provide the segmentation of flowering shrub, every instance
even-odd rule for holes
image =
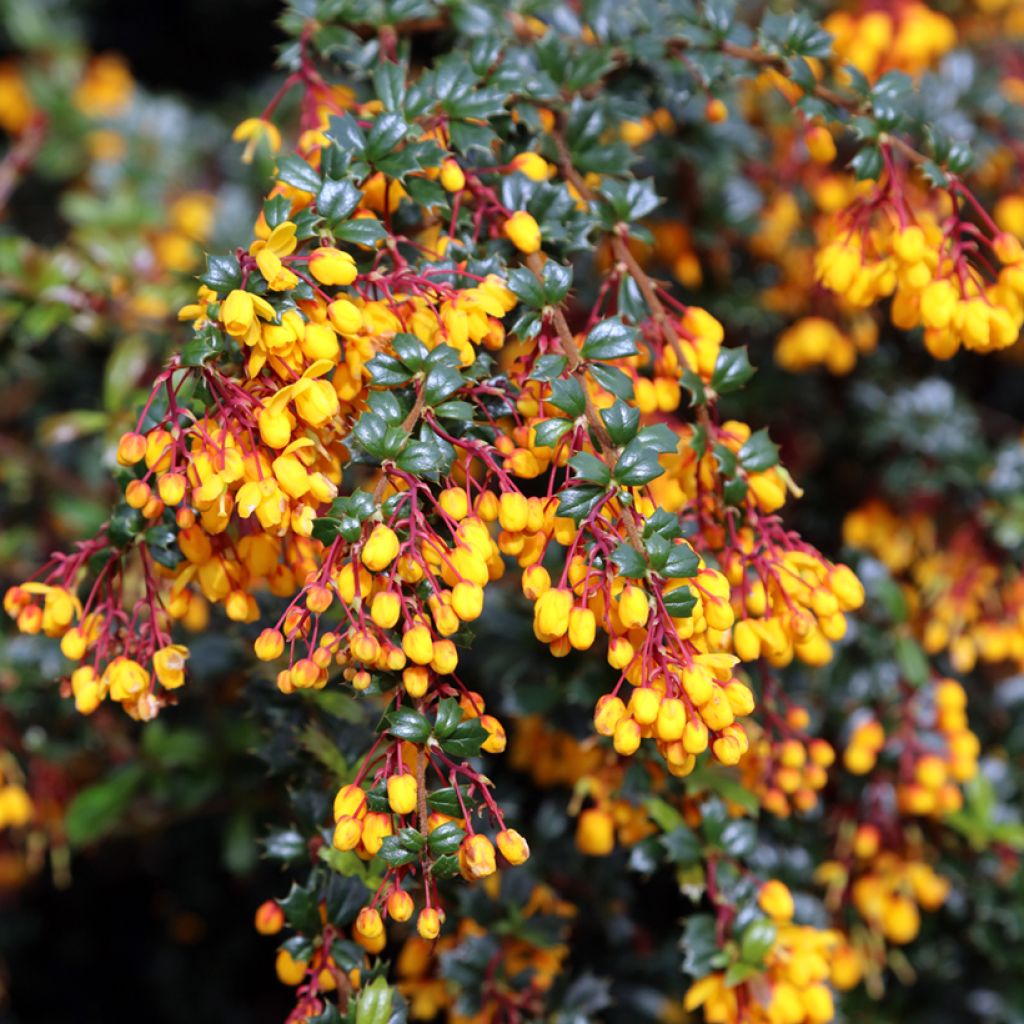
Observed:
[[[196,772],[210,760],[215,679],[235,676],[228,715],[248,715],[264,739],[231,731],[227,751],[261,746],[279,816],[261,847],[292,879],[254,908],[256,932],[277,937],[276,976],[291,989],[289,1021],[690,1019],[797,1024],[847,1018],[906,1019],[898,986],[981,959],[997,1003],[959,992],[954,1005],[1020,1012],[999,986],[999,941],[984,929],[1021,925],[984,914],[1019,900],[1014,729],[996,688],[1024,657],[1018,568],[1020,448],[1014,421],[989,428],[932,361],[981,355],[1001,368],[1024,323],[1024,220],[1015,201],[1020,56],[1004,44],[1021,26],[1010,8],[951,18],[918,3],[827,14],[740,12],[730,4],[383,3],[290,2],[277,91],[233,128],[240,161],[268,168],[250,229],[210,256],[140,403],[110,426],[117,505],[92,534],[62,547],[6,590],[3,607],[21,635],[60,649],[59,694],[106,733],[140,743],[139,761],[83,789],[51,823],[78,847],[101,840],[147,788],[146,758],[175,765],[174,719],[192,713]],[[137,315],[157,323],[218,215],[213,196],[173,184],[147,237],[146,274],[111,284],[118,333]],[[48,126],[16,61],[1,76],[12,173],[30,165]],[[117,117],[133,91],[125,66],[111,56],[92,60],[72,93],[83,117]],[[0,826],[17,840],[38,810],[15,749],[0,786]],[[905,952],[944,906],[965,919],[978,922]],[[90,127],[93,159],[120,160],[123,135]],[[762,387],[746,346],[776,339],[775,363]],[[861,378],[839,394],[814,371]],[[9,237],[13,278],[31,243]],[[927,367],[917,389],[901,380],[908,365]],[[24,318],[40,307],[29,283]],[[845,484],[832,459],[854,464]]]

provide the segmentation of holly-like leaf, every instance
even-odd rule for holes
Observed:
[[[574,418],[581,416],[585,410],[585,396],[581,385],[575,377],[554,379],[551,383],[551,395],[548,401],[555,406]]]
[[[696,596],[689,586],[681,586],[664,594],[662,599],[666,610],[672,618],[685,618],[690,616],[696,604]]]
[[[431,724],[425,716],[412,708],[403,707],[391,710],[385,716],[385,723],[387,730],[392,736],[418,744],[425,743],[431,732]]]
[[[719,353],[711,379],[711,386],[719,394],[728,394],[740,388],[753,376],[755,369],[750,363],[746,346],[737,348],[722,348]]]
[[[775,466],[779,461],[779,447],[771,441],[767,429],[761,429],[752,434],[748,440],[744,443],[737,454],[740,465],[748,472],[762,472]]]
[[[606,464],[594,455],[588,452],[578,452],[569,460],[569,464],[576,472],[577,478],[606,487],[610,481],[611,473]]]
[[[579,524],[592,510],[605,494],[604,488],[591,485],[582,485],[565,488],[559,494],[558,516],[569,518]]]
[[[620,542],[611,557],[621,575],[628,578],[638,579],[647,575],[647,564],[642,554],[630,545],[624,542]]]
[[[477,718],[473,718],[459,723],[446,738],[441,741],[441,746],[444,752],[455,758],[466,759],[478,756],[482,745],[488,739],[488,734]]]
[[[617,316],[597,323],[589,332],[581,351],[584,358],[607,361],[631,356],[637,354],[636,339],[638,329],[625,325]]]
[[[613,475],[617,482],[625,486],[641,486],[660,476],[664,471],[659,461],[658,452],[644,444],[639,434],[623,450],[614,468]]]
[[[317,212],[331,224],[344,219],[356,208],[362,196],[358,188],[351,182],[347,180],[328,180],[323,183],[318,194],[316,204]]]

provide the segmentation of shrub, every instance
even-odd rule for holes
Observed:
[[[277,938],[276,976],[294,991],[290,1020],[703,1020],[823,1024],[834,1019],[1017,1019],[1022,1001],[1005,975],[1007,948],[1024,923],[1018,872],[1020,731],[1013,675],[1023,660],[1019,428],[1010,390],[1024,311],[1024,227],[1015,154],[1021,125],[1014,7],[940,13],[914,1],[895,10],[741,11],[729,3],[370,3],[294,0],[284,10],[280,87],[232,131],[261,202],[249,228],[212,256],[171,332],[163,315],[225,205],[162,174],[152,154],[122,190],[152,189],[155,223],[127,216],[133,241],[148,231],[154,272],[116,282],[103,259],[68,276],[114,336],[139,316],[155,343],[117,341],[107,379],[107,441],[119,498],[108,519],[7,589],[3,606],[34,652],[60,650],[59,693],[94,724],[114,770],[71,782],[54,807],[41,765],[70,756],[30,731],[56,717],[78,746],[95,742],[36,692],[16,705],[0,807],[15,877],[31,865],[30,845],[90,847],[132,820],[141,801],[187,816],[217,788],[234,818],[236,871],[254,869],[253,788],[265,790],[275,819],[260,848],[291,882],[237,919]],[[135,88],[123,64],[101,55],[69,87],[85,160],[126,167],[116,128]],[[35,241],[4,237],[13,337],[47,343],[80,307],[31,274]],[[4,70],[9,171],[31,168],[55,122],[25,60]],[[67,209],[103,222],[104,176],[65,194]],[[37,255],[55,273],[100,251],[83,228],[60,257]],[[165,337],[168,347],[135,406],[136,384]],[[168,770],[190,780],[178,797],[153,786]],[[258,783],[247,751],[259,751],[270,777]]]

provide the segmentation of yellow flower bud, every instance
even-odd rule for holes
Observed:
[[[402,648],[409,660],[418,665],[429,665],[434,657],[434,645],[430,630],[420,623],[404,633],[402,640]]]
[[[409,773],[399,775],[392,775],[387,780],[388,803],[392,811],[397,814],[409,814],[416,810],[418,791],[418,786],[415,776]]]
[[[763,911],[776,921],[781,922],[787,922],[792,919],[794,912],[794,901],[789,889],[785,884],[777,880],[769,880],[761,888],[758,898],[759,905]]]
[[[349,300],[339,298],[330,303],[327,308],[328,316],[331,323],[337,332],[343,335],[354,335],[362,329],[363,323],[363,317],[358,307]]]
[[[398,622],[401,612],[401,601],[399,595],[393,592],[380,592],[373,596],[371,604],[371,617],[375,624],[384,629],[390,629]]]
[[[687,721],[687,712],[685,704],[679,698],[665,698],[660,702],[654,727],[657,738],[665,742],[671,742],[682,738]]]
[[[384,524],[378,523],[374,527],[362,549],[361,559],[364,565],[372,571],[379,572],[384,570],[392,563],[399,553],[400,545],[399,539],[393,530]]]
[[[281,949],[277,954],[275,965],[275,971],[279,980],[284,984],[295,987],[300,984],[305,978],[308,966],[307,961],[295,960],[286,949]]]
[[[593,856],[606,856],[614,850],[615,840],[614,822],[610,814],[597,808],[590,808],[583,811],[578,819],[576,835],[576,845],[582,853]]]
[[[526,254],[538,252],[541,245],[541,231],[535,219],[527,211],[516,211],[504,223],[503,232],[518,250]]]
[[[465,862],[466,874],[472,879],[484,878],[494,873],[496,869],[496,860],[494,846],[485,835],[475,834],[464,839],[461,845],[460,853]]]
[[[446,191],[454,193],[462,190],[466,184],[465,174],[456,160],[449,158],[442,163],[439,179],[442,186]]]
[[[499,832],[496,837],[497,846],[503,857],[511,864],[515,866],[522,864],[529,858],[530,852],[528,844],[524,837],[517,831],[513,829],[506,829]]]
[[[594,715],[594,723],[595,729],[600,735],[609,736],[614,735],[615,729],[619,722],[626,714],[626,706],[618,696],[607,694],[599,698],[596,705]]]
[[[630,629],[642,627],[647,623],[650,610],[648,596],[644,589],[627,583],[620,595],[618,609],[619,618],[625,628]]]
[[[482,587],[467,581],[461,581],[455,585],[452,591],[452,607],[459,618],[464,622],[472,621],[478,618],[483,611],[484,592]]]
[[[120,465],[127,466],[135,465],[145,457],[147,446],[146,437],[133,431],[125,434],[120,438],[117,450],[117,460]]]
[[[823,125],[813,125],[807,129],[803,140],[811,157],[816,163],[829,164],[836,158],[836,147],[831,132]]]
[[[354,259],[350,254],[332,247],[319,247],[312,252],[309,262],[309,270],[312,276],[320,283],[326,285],[346,286],[352,283],[357,277],[357,270]]]
[[[407,921],[411,918],[414,908],[414,902],[410,894],[404,890],[395,888],[389,895],[386,903],[388,916],[392,919],[399,922]]]
[[[350,851],[355,849],[360,843],[362,836],[362,823],[354,817],[342,817],[337,820],[332,842],[335,848],[342,851]]]
[[[254,919],[254,925],[258,933],[264,935],[271,935],[279,933],[283,928],[285,921],[285,914],[275,900],[266,900],[257,909]]]
[[[353,784],[347,784],[339,789],[334,801],[333,810],[335,822],[344,817],[364,818],[367,812],[367,801],[365,791],[360,787]]]
[[[639,687],[633,691],[629,704],[629,712],[635,720],[642,725],[650,725],[657,719],[661,702],[661,695],[653,689],[648,687]]]
[[[354,930],[358,936],[374,940],[384,934],[384,925],[380,914],[374,907],[365,907],[360,910],[354,925]]]
[[[441,923],[441,919],[439,913],[436,909],[430,907],[422,909],[417,918],[417,932],[420,937],[426,941],[432,941],[436,939],[440,933]]]
[[[636,752],[640,745],[642,736],[640,725],[631,718],[625,717],[617,723],[613,736],[613,746],[618,753],[624,756],[629,756]]]

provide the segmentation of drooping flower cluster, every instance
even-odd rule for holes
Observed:
[[[903,175],[888,148],[881,147],[888,167],[879,184],[835,217],[828,239],[815,260],[818,280],[853,306],[863,309],[891,296],[892,324],[904,330],[922,327],[925,346],[935,358],[949,359],[962,347],[982,353],[1009,347],[1018,339],[1024,319],[1024,250],[1015,236],[1000,230],[966,187],[955,179],[936,202],[908,198]]]
[[[780,819],[816,812],[836,754],[772,672],[826,667],[866,596],[856,573],[818,551],[782,521],[788,499],[803,496],[766,430],[720,414],[718,401],[746,384],[754,369],[712,312],[680,301],[647,268],[662,262],[689,288],[702,281],[689,230],[649,219],[658,202],[653,186],[586,157],[599,142],[574,120],[582,89],[510,95],[496,75],[497,51],[410,72],[394,60],[385,31],[371,100],[327,82],[311,50],[312,23],[301,31],[295,68],[264,112],[235,129],[246,161],[269,149],[277,169],[246,246],[215,258],[180,318],[192,333],[162,371],[116,454],[122,500],[101,531],[6,593],[3,606],[23,633],[51,636],[71,664],[63,689],[86,716],[111,702],[143,721],[178,701],[191,657],[185,634],[226,619],[240,626],[292,705],[343,693],[381,713],[376,732],[336,773],[331,817],[297,854],[357,882],[355,902],[290,898],[262,905],[255,923],[264,935],[297,930],[278,952],[277,976],[296,990],[295,1021],[318,1017],[332,995],[343,1008],[397,940],[399,984],[420,1020],[452,1008],[429,953],[477,938],[470,916],[451,921],[450,878],[490,894],[531,852],[483,765],[507,746],[500,705],[466,685],[475,625],[497,593],[526,611],[536,641],[556,659],[597,653],[592,738],[582,742],[535,719],[519,719],[510,762],[539,784],[571,787],[577,851],[605,857],[621,846],[667,854],[714,909],[699,925],[710,953],[682,1005],[711,1021],[822,1022],[834,1018],[833,993],[869,970],[840,910],[852,906],[870,934],[901,945],[917,934],[917,909],[940,906],[946,889],[905,817],[938,820],[958,810],[979,756],[961,685],[950,678],[921,685],[888,720],[855,718],[841,761],[851,775],[871,773],[853,818],[831,815],[838,851],[816,878],[830,893],[836,930],[795,923],[794,899],[780,879],[762,882],[748,865],[757,805]],[[839,152],[826,118],[805,115],[787,141],[818,166],[819,209],[834,213],[813,266],[805,246],[774,287],[777,309],[803,317],[779,339],[777,362],[794,370],[822,364],[841,374],[875,347],[879,328],[865,310],[890,296],[896,327],[921,327],[935,356],[1009,347],[1024,321],[1024,251],[1009,231],[999,231],[957,178],[941,194],[910,183],[888,142],[875,186],[824,172]],[[911,4],[898,18],[837,20],[838,49],[872,78],[889,64],[919,71],[952,45],[939,17]],[[927,582],[955,575],[923,630],[927,653],[949,650],[957,670],[974,666],[962,634],[986,614],[994,579],[973,550],[959,562],[956,551],[916,561]],[[479,1019],[532,1019],[567,954],[510,934],[491,956]],[[754,253],[782,264],[799,212],[780,200],[767,210]],[[761,65],[756,88],[805,89],[782,76],[782,50],[749,50],[722,37],[718,55]],[[662,106],[615,131],[627,152],[672,137],[678,119]],[[903,537],[869,515],[848,521],[848,542],[884,551]],[[814,273],[844,308],[842,327],[788,293],[807,289]],[[299,92],[299,135],[287,153],[274,113],[291,89]],[[528,909],[568,920],[572,910],[538,887]],[[728,106],[711,93],[702,103],[709,126],[726,121]],[[599,280],[580,280],[575,254],[594,249]],[[544,20],[519,18],[520,41],[546,37]],[[108,70],[93,85],[92,104],[117,86]],[[520,967],[540,979],[516,987]],[[648,800],[627,794],[639,778]]]

